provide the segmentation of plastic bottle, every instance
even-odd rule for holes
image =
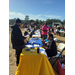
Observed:
[[[37,49],[37,53],[39,53],[39,46]]]

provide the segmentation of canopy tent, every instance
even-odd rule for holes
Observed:
[[[62,26],[58,25],[57,28],[61,27]]]
[[[55,24],[53,25],[58,26],[60,24]]]

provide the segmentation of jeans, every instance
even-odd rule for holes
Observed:
[[[20,54],[22,52],[22,48],[20,49],[16,49],[16,64],[19,64]]]

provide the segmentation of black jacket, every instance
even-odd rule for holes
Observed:
[[[21,35],[23,34],[22,33],[20,29],[17,25],[15,25],[10,28],[12,28],[11,37],[11,41],[14,46],[20,46],[24,45],[24,41],[25,37]]]
[[[57,53],[57,47],[55,41],[53,40],[51,45],[51,49],[47,49],[45,50],[49,58],[50,57],[55,56]]]
[[[37,29],[37,26],[36,29],[35,27],[29,35],[30,39],[34,33]]]

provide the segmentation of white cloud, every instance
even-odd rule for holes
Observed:
[[[30,19],[37,20],[35,19],[43,20],[47,20],[41,16],[43,15],[33,15],[31,14],[29,15]]]
[[[9,19],[16,18],[24,19],[25,17],[25,15],[21,13],[13,12],[9,12]]]
[[[9,19],[17,18],[21,18],[20,19],[24,20],[26,15],[25,15],[21,13],[13,12],[9,12]],[[27,14],[29,17],[29,19],[37,20],[35,19],[43,20],[47,20],[41,16],[43,15],[38,14],[38,15]]]
[[[45,15],[45,17],[53,19],[55,18],[58,19],[59,19],[63,16],[59,16],[51,15]]]
[[[29,17],[29,19],[33,19],[34,20],[38,19],[41,20],[45,20],[49,18],[52,19],[56,18],[54,19],[60,19],[62,16],[48,15],[40,15],[42,14],[35,15],[31,14],[27,14]],[[24,20],[26,15],[25,15],[21,13],[13,12],[9,12],[9,19],[18,18],[19,18],[23,20]]]

